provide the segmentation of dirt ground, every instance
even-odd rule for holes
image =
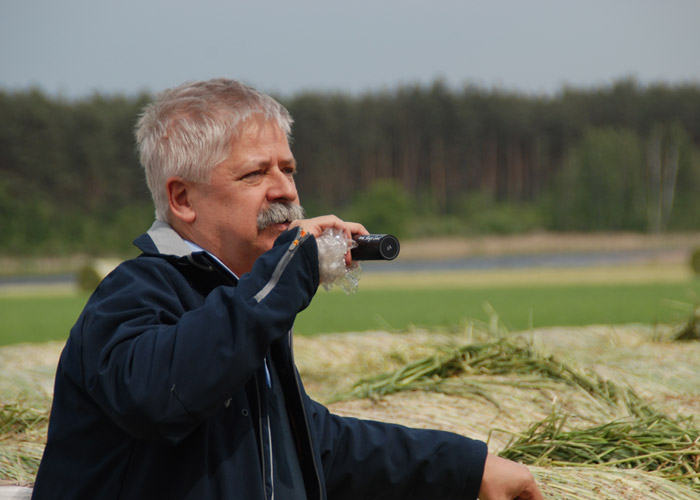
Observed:
[[[521,235],[488,236],[465,238],[437,238],[422,240],[401,241],[401,259],[452,258],[480,255],[524,254],[548,252],[568,252],[642,250],[655,250],[671,258],[685,258],[692,249],[700,247],[700,233],[654,235],[635,233],[557,233],[538,232]]]
[[[691,250],[700,247],[700,233],[687,233],[656,235],[636,233],[559,233],[535,232],[520,235],[459,237],[441,237],[426,239],[406,239],[401,241],[400,259],[438,259],[474,256],[514,254],[526,254],[548,252],[568,252],[642,250],[655,250],[660,257],[673,260],[687,259]],[[31,274],[57,274],[76,271],[85,265],[94,261],[94,257],[84,255],[20,258],[0,255],[0,276]],[[113,256],[100,259],[113,265],[119,258]]]

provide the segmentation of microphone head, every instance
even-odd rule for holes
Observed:
[[[371,234],[369,235],[363,235],[355,236],[353,240],[357,242],[357,247],[351,250],[352,260],[393,260],[398,256],[400,249],[400,245],[398,240],[395,236],[388,234]]]

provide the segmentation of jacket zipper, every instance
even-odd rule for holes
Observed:
[[[274,461],[273,456],[272,441],[270,420],[269,413],[266,415],[267,421],[268,443],[269,456],[270,464],[270,471],[271,491],[270,500],[275,500],[275,493],[274,470]]]
[[[294,256],[300,245],[304,240],[308,238],[308,234],[299,228],[297,231],[297,236],[289,246],[287,251],[278,262],[272,274],[270,279],[258,293],[253,297],[259,304],[272,290],[277,284],[288,264]]]
[[[270,427],[269,414],[266,415],[268,426],[267,430],[268,434],[268,441],[269,445],[267,451],[265,449],[263,436],[264,428],[262,420],[263,416],[262,414],[261,395],[257,373],[254,376],[254,378],[257,396],[259,436],[261,455],[262,477],[262,487],[264,498],[267,499],[267,490],[266,483],[267,469],[265,463],[265,455],[268,454],[270,462],[270,472],[273,473]],[[271,475],[271,480],[272,490],[270,500],[274,500],[274,479]]]
[[[314,471],[318,485],[319,499],[323,500],[323,490],[319,473],[320,469],[318,465],[311,436],[308,419],[300,386],[298,375],[295,370],[294,375],[294,379],[298,397],[301,402],[301,409],[307,437],[309,444]],[[292,364],[292,367],[295,367],[294,361],[293,342],[293,337],[291,329],[288,335],[289,350]]]

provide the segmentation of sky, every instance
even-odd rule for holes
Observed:
[[[189,81],[220,77],[236,78],[267,92],[287,97],[309,90],[359,94],[390,90],[402,85],[428,85],[438,79],[455,88],[466,85],[531,94],[554,95],[566,86],[584,88],[607,86],[622,78],[633,78],[640,84],[700,84],[700,0],[342,0],[247,0],[0,0],[0,89],[15,90],[37,87],[52,95],[75,99],[97,93],[132,95],[144,91],[157,91]]]

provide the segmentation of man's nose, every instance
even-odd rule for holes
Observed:
[[[276,167],[273,170],[271,177],[271,183],[268,192],[268,198],[271,200],[279,200],[292,201],[297,198],[297,192],[294,180],[291,174],[286,173]]]

